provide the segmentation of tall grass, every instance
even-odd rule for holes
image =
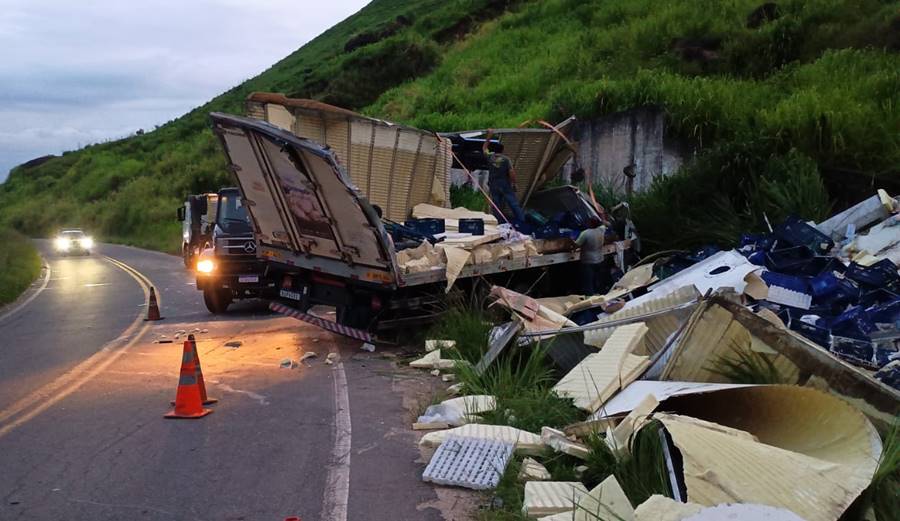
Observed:
[[[0,228],[0,244],[4,244],[0,251],[0,306],[13,301],[37,278],[41,270],[41,260],[36,250],[27,238],[12,230]]]

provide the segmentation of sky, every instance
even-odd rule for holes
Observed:
[[[125,0],[0,0],[0,171],[0,182],[4,181],[12,167],[33,158],[79,148],[85,145],[126,136],[140,129],[149,130],[184,113],[262,71],[340,21],[362,8],[370,0],[250,0]]]

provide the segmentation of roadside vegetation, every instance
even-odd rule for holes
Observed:
[[[40,275],[41,267],[41,258],[29,240],[18,232],[5,228],[0,228],[0,243],[4,244],[0,251],[0,307],[13,301]]]
[[[223,155],[208,126],[209,111],[241,112],[244,98],[252,91],[272,91],[324,100],[379,117],[434,130],[514,126],[533,119],[589,118],[636,106],[655,105],[666,111],[668,134],[698,152],[679,175],[657,182],[650,191],[630,201],[638,227],[648,248],[687,248],[706,243],[730,244],[742,231],[753,230],[792,212],[810,220],[826,215],[831,206],[855,201],[881,183],[897,179],[900,160],[900,0],[781,0],[776,17],[748,24],[748,15],[763,2],[759,0],[684,0],[613,2],[605,0],[377,0],[259,75],[157,129],[17,168],[0,188],[0,222],[30,234],[43,234],[58,226],[81,226],[104,238],[172,252],[179,244],[174,209],[185,195],[231,185]],[[459,192],[461,205],[478,207],[477,194]]]

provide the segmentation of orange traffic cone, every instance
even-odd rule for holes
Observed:
[[[163,319],[160,314],[160,312],[154,288],[151,286],[148,302],[148,308],[147,317],[144,321],[157,321]]]
[[[208,397],[203,376],[198,352],[194,335],[189,333],[188,338],[185,342],[185,349],[187,349],[189,343],[192,350],[195,362],[197,382],[200,390],[201,400],[203,405],[209,405],[217,403],[220,400]],[[171,405],[175,405],[175,401],[171,401]]]
[[[193,348],[190,342],[186,341],[184,345],[182,362],[174,409],[163,417],[174,419],[185,418],[199,418],[211,413],[213,410],[203,408],[201,394],[196,374],[196,362]]]

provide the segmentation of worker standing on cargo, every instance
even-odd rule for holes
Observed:
[[[588,224],[588,228],[581,232],[575,242],[580,249],[580,262],[581,290],[584,295],[594,295],[598,293],[602,276],[601,272],[603,260],[602,249],[604,245],[606,229],[598,218],[591,218]]]
[[[483,153],[488,165],[488,180],[490,195],[494,205],[492,211],[500,222],[508,220],[500,213],[505,202],[512,211],[516,223],[525,223],[525,216],[516,196],[516,173],[509,158],[502,154],[503,146],[501,142],[494,146],[496,151],[489,150],[490,141],[493,135],[493,129],[489,129],[483,147]]]

